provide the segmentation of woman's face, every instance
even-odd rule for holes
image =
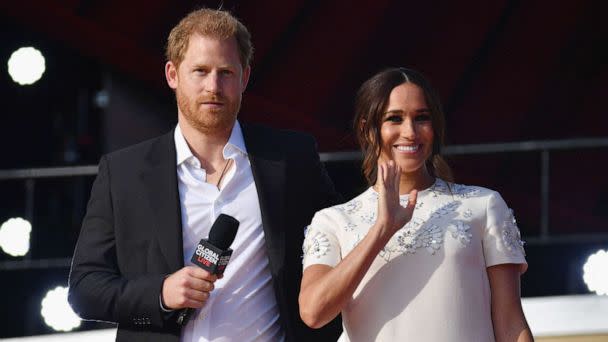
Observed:
[[[418,86],[412,83],[403,83],[392,90],[389,99],[388,105],[381,119],[380,133],[382,142],[380,159],[385,160],[394,160],[404,174],[408,174],[422,172],[427,173],[425,162],[430,156],[432,152],[434,136],[430,110],[426,102],[423,90]]]

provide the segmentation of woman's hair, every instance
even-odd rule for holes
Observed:
[[[445,160],[439,153],[444,142],[445,120],[438,96],[425,78],[418,72],[411,69],[401,68],[389,68],[378,73],[364,83],[360,88],[357,94],[355,108],[354,129],[364,156],[362,167],[363,172],[369,184],[372,185],[376,183],[377,164],[381,151],[381,139],[380,130],[384,113],[387,108],[391,92],[396,87],[405,83],[413,83],[422,89],[431,114],[431,120],[434,135],[432,153],[426,162],[427,168],[432,176],[437,177],[449,182],[453,182],[453,177],[451,169]]]

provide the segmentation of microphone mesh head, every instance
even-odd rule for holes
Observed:
[[[223,250],[227,250],[234,240],[239,226],[240,222],[233,217],[225,214],[220,214],[212,226],[209,233],[208,242],[217,247]]]

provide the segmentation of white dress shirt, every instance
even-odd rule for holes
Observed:
[[[235,217],[240,223],[236,237],[231,247],[234,251],[222,279],[216,280],[215,287],[203,308],[196,311],[182,330],[181,341],[187,342],[220,341],[284,341],[284,334],[279,322],[279,312],[273,287],[265,245],[265,241],[257,192],[240,125],[237,120],[234,126],[230,137],[223,150],[224,159],[232,159],[234,164],[223,177],[220,191],[214,184],[206,183],[206,174],[199,161],[192,153],[178,125],[174,134],[177,157],[177,171],[182,221],[184,265],[192,265],[190,260],[199,240],[208,237],[210,227],[221,212]]]

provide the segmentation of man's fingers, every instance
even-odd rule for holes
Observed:
[[[188,289],[186,292],[186,296],[188,300],[199,302],[203,303],[209,299],[210,295],[210,293],[205,291],[200,291],[192,289]]]
[[[214,282],[217,280],[217,275],[212,274],[209,272],[201,268],[193,266],[187,266],[187,274],[192,277],[203,280]]]
[[[213,282],[197,278],[191,277],[192,278],[188,278],[185,284],[187,287],[195,290],[202,291],[211,292],[214,288],[214,284]]]
[[[168,277],[164,280],[161,294],[161,298],[165,306],[170,309],[179,309],[188,307],[195,308],[201,308],[208,299],[211,291],[214,291],[214,283],[218,277],[200,268],[193,266],[186,266]]]
[[[198,301],[189,299],[187,300],[186,300],[183,306],[185,308],[193,308],[198,309],[203,307],[205,303],[205,301]]]
[[[172,308],[182,308],[189,307],[198,308],[202,307],[205,302],[209,299],[210,293],[206,291],[202,291],[185,287],[187,288],[175,288],[172,292],[173,299],[171,301],[173,304]],[[164,301],[167,302],[167,300]]]

